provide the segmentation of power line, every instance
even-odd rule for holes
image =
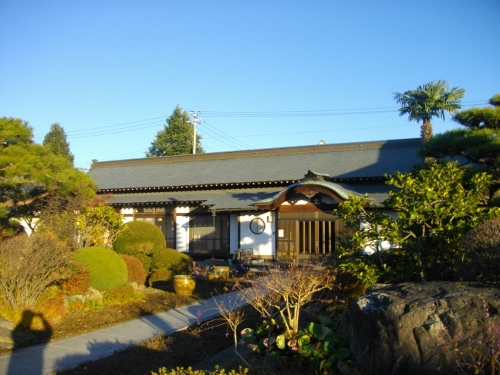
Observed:
[[[260,111],[256,112],[246,111],[208,111],[198,112],[208,117],[237,117],[241,118],[270,117],[308,117],[358,115],[397,112],[394,107],[380,107],[378,108],[340,109],[332,110],[314,110]],[[99,136],[134,131],[144,129],[153,128],[164,124],[164,122],[157,120],[167,118],[167,116],[160,116],[152,118],[109,125],[105,125],[84,129],[66,131],[66,135],[71,139],[94,137]],[[478,100],[462,103],[462,108],[488,104],[488,100]],[[221,132],[227,139],[232,137]],[[43,137],[44,135],[37,134],[35,137]],[[206,125],[216,128],[204,121]],[[247,145],[250,149],[253,146]]]
[[[379,107],[377,108],[363,108],[339,109],[331,110],[327,109],[313,110],[295,110],[273,111],[257,111],[253,112],[249,111],[215,111],[205,110],[201,112],[207,117],[300,117],[323,116],[334,116],[355,115],[368,114],[397,112],[399,109],[392,107]],[[462,107],[468,107],[480,105],[489,103],[487,100],[479,100],[462,103]]]
[[[224,139],[232,143],[238,148],[242,146],[244,146],[250,149],[254,148],[255,147],[240,141],[236,138],[228,134],[221,131],[204,120],[203,124],[210,128],[204,129],[216,134],[215,135],[217,136],[213,138],[220,141],[220,138]],[[227,145],[229,145],[226,143],[221,141],[223,143]]]

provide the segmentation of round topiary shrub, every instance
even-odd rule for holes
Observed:
[[[143,264],[145,271],[149,272],[151,268],[150,260],[153,253],[161,249],[166,248],[166,241],[164,236],[160,229],[154,225],[150,223],[142,221],[135,221],[124,224],[122,231],[113,243],[113,247],[116,252],[120,254],[132,255],[138,258]]]
[[[128,282],[134,282],[140,285],[144,285],[147,275],[144,269],[143,265],[140,260],[133,256],[121,254],[121,258],[125,261],[128,271]]]
[[[466,281],[479,281],[487,283],[500,283],[500,274],[498,268],[500,261],[500,218],[485,221],[477,226],[466,234],[462,241],[462,245],[464,249],[463,255],[457,262],[457,274],[460,279]]]
[[[127,266],[124,260],[114,251],[109,249],[97,247],[87,247],[77,250],[74,254],[74,260],[75,260],[84,264],[90,269],[90,283],[93,288],[102,291],[107,291],[118,287],[127,282],[128,274]]]
[[[172,271],[173,274],[190,274],[191,272],[193,263],[191,258],[189,256],[174,249],[167,248],[163,248],[154,252],[152,256],[152,270],[166,268]]]

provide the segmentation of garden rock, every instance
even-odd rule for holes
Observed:
[[[2,318],[0,318],[0,350],[10,350],[15,348],[21,346],[28,344],[33,344],[37,342],[37,338],[35,334],[27,330],[22,330],[16,329],[14,325]]]
[[[363,366],[372,374],[396,374],[415,375],[450,374],[466,361],[466,355],[486,348],[500,353],[500,287],[475,283],[431,282],[419,284],[376,285],[368,289],[366,294],[351,302],[341,318],[341,326],[344,334],[350,341],[350,348],[357,362]],[[484,360],[484,355],[475,353]]]
[[[14,343],[12,337],[12,333],[14,329],[14,325],[11,323],[0,317],[0,350],[5,349],[10,349],[13,347]]]

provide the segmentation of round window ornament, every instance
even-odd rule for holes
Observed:
[[[259,218],[255,218],[251,220],[250,225],[250,230],[255,234],[260,234],[264,232],[265,228],[265,223],[263,219]]]

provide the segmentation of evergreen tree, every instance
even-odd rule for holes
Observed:
[[[74,160],[74,156],[71,154],[64,130],[58,123],[53,123],[50,130],[46,135],[44,139],[43,144],[51,152],[56,155],[62,156],[67,158],[72,164]]]
[[[496,94],[488,102],[492,105],[480,108],[472,108],[458,112],[452,119],[466,128],[451,130],[437,135],[423,145],[421,149],[421,154],[426,157],[433,157],[438,158],[449,157],[454,158],[459,157],[464,159],[469,163],[473,165],[486,167],[487,171],[494,176],[494,183],[490,190],[490,203],[500,204],[500,94]]]
[[[32,139],[32,129],[23,120],[3,117],[0,121],[0,172],[0,238],[2,234],[2,227],[7,226],[10,218],[22,218],[28,221],[37,215],[50,198],[57,197],[71,197],[92,198],[95,193],[95,182],[86,174],[74,168],[67,157],[56,155],[50,152],[42,145],[34,143]]]
[[[193,139],[194,127],[190,120],[187,112],[182,110],[178,104],[172,114],[166,121],[167,123],[162,131],[157,132],[156,138],[151,144],[146,154],[147,157],[157,157],[171,155],[191,154],[193,150]],[[204,153],[204,150],[201,146],[200,141],[201,137],[197,134],[196,139],[196,153]]]

